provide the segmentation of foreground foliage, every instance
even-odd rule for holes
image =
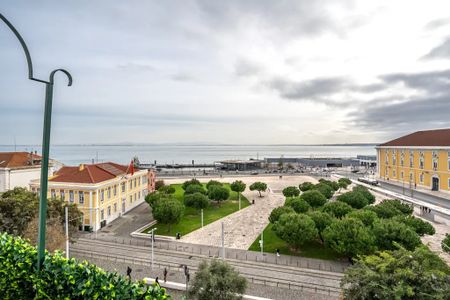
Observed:
[[[420,246],[413,251],[409,251],[403,248],[393,251],[383,251],[376,254],[367,256],[359,259],[355,265],[347,269],[341,284],[344,293],[345,299],[353,300],[366,299],[449,299],[450,287],[450,268],[436,255],[424,246]]]
[[[92,264],[86,262],[80,263],[74,259],[67,260],[58,252],[52,255],[47,252],[41,271],[36,272],[37,254],[37,249],[21,239],[4,233],[0,235],[0,288],[2,299],[147,299],[172,299],[166,294],[164,289],[154,286],[145,287],[142,282],[131,283],[126,278],[115,273],[108,273]]]

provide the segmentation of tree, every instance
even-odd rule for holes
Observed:
[[[420,236],[424,236],[425,234],[429,235],[433,235],[435,234],[435,230],[433,226],[429,223],[419,218],[417,218],[413,216],[406,216],[401,215],[391,218],[394,220],[402,223],[406,225],[412,229]]]
[[[304,214],[289,213],[287,214],[283,214],[275,224],[274,223],[273,229],[276,235],[283,240],[297,249],[302,245],[307,242],[314,240],[318,235],[318,230],[316,229],[314,221],[308,216]]]
[[[184,204],[189,207],[192,207],[199,210],[204,209],[208,207],[210,201],[207,196],[201,193],[196,193],[192,194],[185,194],[184,199]]]
[[[310,182],[304,182],[299,185],[299,189],[303,192],[307,191],[313,188],[314,186],[314,184]]]
[[[46,220],[46,248],[49,252],[53,252],[57,250],[64,250],[65,248],[66,235],[65,234],[64,227],[60,218],[50,218]],[[22,235],[24,239],[28,239],[31,245],[37,245],[38,234],[39,220],[37,216],[36,216],[28,223],[27,227]]]
[[[328,199],[329,199],[333,196],[334,192],[334,189],[328,185],[324,183],[319,183],[315,185],[314,185],[313,189],[316,190],[317,190],[321,193]]]
[[[345,217],[345,218],[335,221],[324,230],[323,235],[326,245],[338,253],[344,255],[350,259],[358,255],[367,254],[372,253],[375,249],[374,239],[369,229],[358,219]]]
[[[285,205],[293,208],[295,212],[300,213],[304,213],[311,209],[311,206],[304,200],[299,197],[295,197],[297,198],[289,198]]]
[[[369,205],[375,203],[376,198],[375,197],[369,190],[369,189],[363,186],[358,185],[354,187],[353,187],[352,191],[354,192],[358,192],[361,193],[367,200]]]
[[[228,189],[222,186],[214,185],[210,187],[208,191],[208,195],[209,199],[217,201],[218,204],[220,204],[220,201],[224,201],[228,199],[230,195],[230,193]]]
[[[278,221],[281,216],[282,215],[288,213],[295,213],[295,212],[292,207],[288,206],[282,206],[274,209],[272,211],[269,217],[269,219],[270,223],[274,224],[277,220]]]
[[[299,196],[300,192],[300,191],[297,187],[293,186],[289,186],[289,187],[284,188],[282,192],[285,197],[294,197]]]
[[[210,180],[206,185],[207,190],[209,190],[210,187],[214,185],[220,186],[224,186],[223,185],[221,182],[214,180]]]
[[[225,300],[233,300],[242,299],[242,295],[245,291],[247,286],[247,282],[245,278],[241,276],[238,272],[225,261],[216,259],[214,259],[209,263],[205,260],[201,262],[189,289],[189,296],[193,299],[204,300],[208,299]]]
[[[159,180],[155,181],[155,190],[159,190],[161,187],[165,186],[165,184],[164,180]]]
[[[355,218],[361,220],[365,226],[367,226],[371,227],[378,218],[376,213],[370,210],[362,209],[360,210],[354,210],[347,214],[346,216],[351,218]]]
[[[336,217],[337,218],[341,218],[352,211],[352,207],[347,204],[343,202],[337,201],[333,201],[335,202],[329,202],[325,204],[322,208],[322,211],[326,212]]]
[[[406,225],[397,221],[390,219],[385,220],[380,220],[374,223],[373,228],[373,233],[376,239],[376,243],[379,249],[386,250],[392,250],[396,249],[395,243],[397,243],[409,250],[412,250],[422,243],[421,242],[420,238],[416,232],[412,229]]]
[[[413,210],[412,206],[407,204],[403,204],[400,200],[391,200],[385,199],[387,200],[384,200],[380,203],[374,206],[369,206],[365,209],[369,209],[377,213],[378,217],[383,218],[391,218],[395,216],[402,215],[411,215]]]
[[[350,179],[346,178],[341,178],[338,180],[338,184],[340,188],[347,189],[348,186],[351,185],[352,181]]]
[[[442,248],[444,252],[450,253],[450,235],[447,233],[444,239],[442,240],[441,245]]]
[[[261,192],[265,192],[267,189],[267,184],[262,182],[256,182],[249,186],[251,191],[253,191],[255,190],[259,192],[259,197],[263,197],[262,196]]]
[[[185,190],[185,195],[189,194],[200,193],[205,195],[207,194],[207,190],[204,189],[203,185],[191,184],[192,185],[188,185]]]
[[[162,199],[170,199],[171,196],[170,195],[157,192],[151,192],[153,193],[149,193],[145,198],[145,200],[153,210],[156,205],[158,201],[159,202]]]
[[[172,198],[168,198],[161,201],[157,201],[152,211],[153,217],[160,223],[168,225],[168,232],[170,232],[171,225],[179,223],[183,215],[184,211],[184,205],[177,200]]]
[[[346,203],[352,207],[358,209],[360,209],[368,205],[368,200],[364,197],[363,193],[351,191],[353,192],[348,192],[340,195],[337,197],[337,201],[340,201]]]
[[[246,184],[240,180],[237,180],[230,184],[230,189],[238,194],[238,199],[240,202],[241,198],[241,193],[245,191],[246,187]]]
[[[194,178],[193,179],[186,181],[182,184],[182,189],[185,190],[186,190],[186,188],[190,185],[202,185],[199,180],[198,180]]]
[[[448,295],[450,290],[450,268],[439,257],[424,246],[419,246],[413,252],[402,248],[392,251],[383,251],[373,255],[360,257],[355,264],[347,269],[341,283],[344,298],[349,300],[376,299],[416,299],[420,300],[429,299],[448,299]]]
[[[323,244],[324,241],[322,233],[334,220],[333,216],[327,213],[319,211],[312,211],[307,213],[308,216],[314,221],[319,237]]]
[[[305,191],[301,196],[301,199],[305,200],[311,207],[318,207],[322,206],[327,202],[327,198],[321,193],[317,190],[307,190],[309,191]]]
[[[158,189],[159,194],[160,193],[169,194],[174,194],[176,192],[175,188],[171,185],[165,185],[167,186],[163,186]]]
[[[319,183],[323,183],[329,186],[335,191],[339,190],[339,186],[338,182],[334,181],[332,181],[321,178],[320,180],[319,178]]]

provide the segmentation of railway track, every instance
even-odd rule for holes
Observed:
[[[236,269],[252,283],[278,287],[319,293],[336,296],[340,294],[340,289],[339,285],[342,277],[342,273],[336,273],[323,271],[257,262],[230,259],[226,261]],[[151,262],[151,253],[148,247],[118,244],[118,243],[86,239],[79,239],[77,243],[73,245],[71,251],[75,256],[99,258],[120,262],[146,265],[150,266]],[[154,262],[156,266],[162,268],[166,267],[182,271],[183,266],[186,265],[193,271],[197,270],[198,264],[205,259],[211,259],[212,257],[197,254],[185,253],[179,251],[169,250],[163,250],[154,248]]]

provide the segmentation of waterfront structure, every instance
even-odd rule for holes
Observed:
[[[225,160],[217,162],[216,161],[215,167],[218,169],[232,171],[241,171],[258,170],[262,168],[262,162],[264,161],[259,160],[251,159],[249,160]]]
[[[0,152],[0,192],[4,192],[18,187],[29,188],[30,182],[32,180],[41,178],[40,177],[42,157],[32,152]],[[49,173],[53,173],[53,165],[51,162]]]
[[[298,158],[281,157],[277,158],[264,158],[265,165],[267,169],[275,169],[288,167],[297,168],[295,169],[307,167],[318,168],[329,168],[359,166],[359,161],[355,159],[349,158],[316,157],[304,158]]]
[[[143,202],[148,193],[154,191],[155,177],[153,170],[144,170],[134,169],[133,165],[127,166],[110,162],[105,163],[89,164],[81,164],[78,166],[67,166],[63,167],[50,177],[48,183],[48,196],[54,198],[58,197],[70,203],[76,203],[78,207],[83,213],[82,230],[91,231],[96,231],[127,212]],[[39,180],[31,182],[31,189],[36,192],[39,190]]]
[[[405,184],[410,188],[420,187],[428,190],[437,191],[450,192],[450,129],[439,129],[435,130],[418,131],[398,138],[377,146],[377,154],[378,176],[382,179]]]
[[[363,166],[367,168],[373,168],[376,166],[377,162],[377,156],[375,155],[357,155],[356,159],[359,161],[361,167],[362,166]]]

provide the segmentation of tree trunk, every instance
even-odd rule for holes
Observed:
[[[262,197],[261,191],[257,191],[259,192],[259,197]]]

